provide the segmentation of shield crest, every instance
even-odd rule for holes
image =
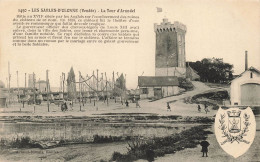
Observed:
[[[255,117],[250,107],[245,108],[247,109],[237,108],[232,108],[224,109],[220,107],[216,115],[215,120],[215,134],[218,142],[223,150],[229,154],[236,158],[244,154],[249,148],[253,142],[255,135],[256,130],[256,126]]]
[[[234,110],[231,112],[232,111],[227,111],[228,117],[228,128],[230,133],[237,133],[241,131],[241,120],[240,116],[241,112],[240,110],[236,111],[238,110]]]

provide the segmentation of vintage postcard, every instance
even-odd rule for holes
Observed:
[[[127,161],[154,161],[163,162],[182,161],[186,162],[197,161],[260,161],[259,135],[260,86],[260,0],[153,0],[38,0],[34,1],[24,0],[0,0],[0,161]]]

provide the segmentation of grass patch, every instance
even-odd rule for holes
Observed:
[[[132,138],[129,136],[125,137],[121,136],[106,136],[98,135],[94,135],[93,138],[93,143],[108,143],[113,142],[124,141],[129,140]]]
[[[209,106],[213,106],[213,109],[216,110],[220,107],[217,105],[222,105],[222,104],[224,100],[228,100],[230,99],[227,90],[220,89],[222,90],[216,90],[210,91],[203,93],[202,93],[195,95],[190,99],[191,103],[203,104],[207,104]]]
[[[138,115],[143,114],[148,115],[152,114],[150,115],[154,115],[156,114],[148,113],[104,113],[100,114],[92,114],[95,115],[119,115],[117,116],[126,115]]]
[[[230,84],[222,83],[214,83],[204,82],[206,85],[212,88],[221,88],[219,87],[224,88],[229,88],[230,86]]]
[[[11,141],[10,142],[4,139],[1,139],[0,142],[0,147],[3,148],[11,148],[9,147],[14,148],[38,148],[39,146],[39,145],[34,143],[30,138],[31,137],[26,137],[28,136],[14,139]]]
[[[79,156],[81,156],[81,154],[75,153],[71,154],[68,154],[63,157],[64,159],[64,161],[69,161],[74,159],[78,157]]]
[[[1,138],[0,141],[0,148],[6,149],[11,148],[37,148],[46,149],[58,147],[67,145],[76,144],[96,143],[107,143],[123,141],[128,141],[132,138],[129,136],[110,136],[94,135],[92,140],[90,141],[89,141],[81,137],[82,138],[79,138],[71,140],[60,139],[59,141],[37,141],[31,140],[29,136],[17,138],[11,141]]]
[[[174,120],[176,120],[180,117],[182,116],[176,115],[169,115],[167,116],[160,116],[161,119]]]
[[[206,124],[204,123],[210,124],[214,122],[215,120],[215,118],[203,117],[202,115],[201,117],[199,116],[197,117],[196,117],[194,121],[198,123],[202,123]]]
[[[199,98],[206,98],[214,100],[225,100],[229,99],[229,95],[227,91],[222,89],[223,90],[217,90],[211,91],[204,93],[198,94],[193,96],[192,99],[195,100]]]
[[[163,156],[166,154],[174,153],[178,151],[182,150],[186,148],[193,148],[197,146],[200,142],[201,140],[205,140],[207,137],[207,135],[213,133],[209,131],[204,131],[210,126],[208,125],[199,125],[201,126],[192,127],[191,129],[183,131],[182,132],[178,134],[174,134],[170,136],[164,137],[158,137],[151,139],[146,139],[148,140],[143,139],[140,137],[133,139],[129,142],[128,143],[128,151],[126,154],[122,154],[118,152],[114,152],[111,158],[112,161],[128,162],[140,159],[144,159],[148,160],[152,157],[149,157],[147,153],[152,151],[154,157]]]
[[[190,91],[194,89],[194,86],[191,81],[186,80],[188,79],[182,78],[179,77],[178,79],[179,83],[179,87],[185,89],[185,91]]]

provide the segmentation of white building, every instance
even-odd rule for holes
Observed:
[[[141,99],[150,98],[158,99],[163,97],[175,95],[179,93],[179,84],[178,77],[174,76],[153,76],[155,77],[149,76],[139,76],[138,79],[138,85],[140,88],[140,97]]]
[[[34,87],[33,83],[34,85],[34,77],[36,77],[32,75],[34,74],[28,74],[28,87],[32,87],[30,88]]]
[[[242,73],[236,78],[231,82],[231,88],[230,95],[231,105],[248,105],[246,106],[260,105],[260,71],[253,67],[250,67],[250,68],[246,70]]]
[[[39,92],[46,92],[47,90],[46,86],[47,87],[46,81],[42,80],[39,80],[39,81],[35,83],[35,88],[38,89]]]

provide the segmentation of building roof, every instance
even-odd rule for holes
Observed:
[[[0,79],[0,88],[5,88],[5,86],[4,81],[3,83]]]
[[[138,79],[138,86],[141,87],[147,87],[164,86],[178,86],[179,84],[178,78],[175,76],[139,76]]]
[[[186,68],[186,77],[192,79],[200,79],[200,76],[199,76],[197,71],[196,71],[188,65]]]
[[[260,74],[260,71],[257,69],[251,66],[251,67],[246,70],[239,75],[230,82],[232,82],[238,78],[240,78],[245,72],[250,71],[255,73]]]
[[[37,82],[35,82],[39,84],[40,83],[46,83],[46,81],[44,80],[40,80]]]

